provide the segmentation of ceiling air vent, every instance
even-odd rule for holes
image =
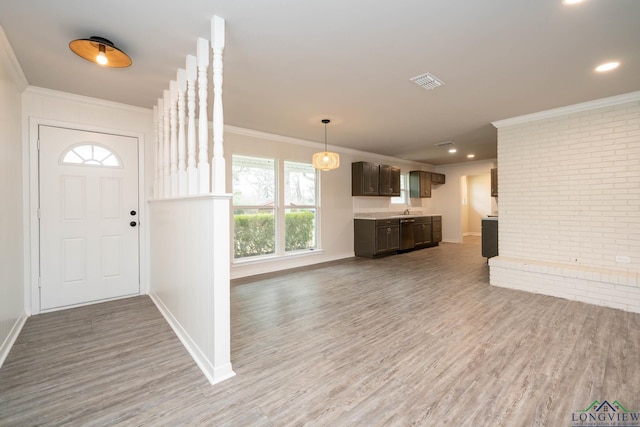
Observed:
[[[445,84],[444,82],[429,73],[425,73],[427,74],[420,75],[410,79],[411,81],[427,90],[432,90]]]
[[[438,147],[442,147],[446,146],[453,145],[453,141],[446,141],[442,142],[436,143],[434,145]]]

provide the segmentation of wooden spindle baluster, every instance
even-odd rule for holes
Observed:
[[[158,165],[159,155],[159,151],[158,126],[159,122],[158,113],[158,106],[153,106],[153,144],[155,153],[154,158],[154,171],[153,194],[153,199],[159,199],[159,174]]]
[[[187,136],[187,171],[188,195],[194,195],[198,193],[198,176],[196,160],[196,134],[195,121],[196,99],[195,85],[197,77],[197,60],[195,56],[191,55],[187,55],[186,66],[187,90],[187,109],[188,113]]]
[[[186,71],[183,69],[177,69],[177,84],[178,94],[177,99],[178,121],[178,194],[181,196],[187,196],[187,183],[186,160],[186,146],[185,123],[185,103],[186,81]]]
[[[171,187],[170,164],[170,115],[169,111],[170,109],[170,95],[168,90],[163,90],[164,112],[164,117],[163,121],[164,129],[163,163],[164,177],[164,198],[168,198],[171,197]]]
[[[163,168],[164,160],[164,100],[159,97],[157,106],[158,116],[158,120],[157,131],[158,137],[157,158],[156,158],[158,174],[158,194],[157,198],[162,200],[165,196],[164,189],[164,166]]]
[[[211,25],[212,37],[213,59],[213,91],[214,95],[213,102],[213,160],[212,187],[212,192],[216,194],[225,194],[225,178],[226,170],[223,145],[224,133],[224,125],[222,95],[223,71],[223,64],[222,55],[225,43],[225,20],[217,16],[213,16]]]
[[[208,79],[207,73],[209,62],[209,41],[200,37],[197,42],[197,48],[199,103],[199,121],[198,125],[199,131],[198,145],[199,149],[198,164],[198,193],[205,194],[210,192],[209,186],[210,178],[210,169],[208,155],[208,124],[207,103],[208,89],[207,91]]]
[[[179,188],[178,185],[178,169],[177,165],[178,161],[177,121],[177,103],[178,93],[177,82],[171,79],[170,84],[170,142],[170,164],[171,186],[171,197],[177,197]]]

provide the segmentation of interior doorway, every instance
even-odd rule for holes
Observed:
[[[461,176],[461,224],[462,236],[481,236],[481,219],[491,214],[495,211],[491,194],[491,181],[490,172],[484,174]]]

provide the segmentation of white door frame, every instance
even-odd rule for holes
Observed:
[[[145,185],[144,162],[145,156],[144,145],[144,133],[121,130],[54,120],[30,117],[28,124],[28,173],[22,175],[29,178],[29,183],[23,187],[29,190],[27,194],[25,190],[25,203],[28,207],[28,220],[24,227],[27,232],[24,239],[25,269],[25,310],[27,315],[40,314],[40,291],[39,287],[40,263],[40,245],[38,211],[39,203],[39,175],[38,152],[38,130],[40,125],[66,128],[75,130],[110,134],[138,138],[138,196],[139,218],[139,254],[140,294],[148,294],[148,243],[148,233],[146,225],[148,221],[145,199]],[[43,312],[56,310],[43,310]]]

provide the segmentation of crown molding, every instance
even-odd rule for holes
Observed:
[[[0,25],[0,56],[1,62],[7,64],[10,75],[11,74],[12,78],[17,85],[20,92],[23,92],[29,85],[27,80],[19,63],[11,45],[2,27]]]
[[[640,101],[640,91],[629,93],[576,104],[515,117],[491,122],[494,127],[501,128],[555,117],[612,106],[630,102]]]
[[[315,142],[296,138],[290,137],[249,129],[229,125],[225,125],[224,130],[229,133],[277,142],[309,147],[320,150],[324,150],[324,143]],[[338,152],[342,154],[350,154],[363,156],[385,162],[395,162],[410,165],[433,167],[435,165],[388,156],[357,150],[347,148],[328,144],[327,147],[329,150]]]

